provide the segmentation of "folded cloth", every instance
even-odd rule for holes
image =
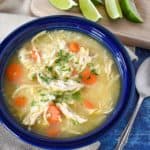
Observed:
[[[0,0],[0,12],[14,13],[18,14],[22,14],[31,15],[30,9],[29,5],[30,7],[31,0],[12,0],[14,1],[6,0]]]

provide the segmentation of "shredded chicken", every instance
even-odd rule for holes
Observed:
[[[85,68],[87,65],[88,64],[92,62],[93,57],[91,55],[90,57],[89,50],[84,48],[85,47],[81,47],[79,52],[77,54],[78,63],[77,66],[80,72],[82,72]]]
[[[76,114],[77,113],[72,112],[71,108],[69,108],[69,106],[65,103],[57,103],[57,105],[64,115],[69,119],[70,119],[74,120],[81,124],[87,121],[87,119],[83,118]]]
[[[39,88],[41,86],[39,85],[38,85],[34,84],[36,85],[25,84],[23,85],[22,85],[15,90],[12,96],[13,99],[18,93],[19,93],[23,90],[27,89],[30,90],[33,88]]]
[[[84,85],[73,80],[69,80],[65,81],[61,80],[53,80],[48,83],[43,81],[39,76],[38,74],[37,77],[38,81],[41,85],[42,86],[46,88],[51,89],[53,91],[59,91],[63,92],[68,91],[78,91],[84,87]]]
[[[45,33],[46,35],[46,31],[43,31],[37,34],[37,35],[32,38],[31,43],[32,45],[36,45],[34,43],[37,38],[39,38],[39,37],[44,35]]]
[[[44,102],[38,101],[34,102],[36,103],[35,106],[31,106],[29,111],[23,120],[23,124],[26,125],[30,126],[34,125],[37,120],[39,117],[43,117],[44,123],[42,124],[48,124],[47,117],[47,112],[49,104],[49,103],[55,99],[55,96],[52,95],[50,96],[51,95],[47,96],[48,100],[49,101]],[[38,98],[37,96],[37,100],[39,100]]]
[[[33,106],[35,107],[32,107],[30,111],[24,119],[23,122],[24,126],[25,125],[31,126],[34,125],[37,119],[44,111],[44,109],[42,109],[38,106]]]
[[[42,116],[45,123],[47,123],[46,114],[48,108],[48,104],[50,103],[46,102],[48,103],[40,103],[39,105],[33,106],[31,107],[29,112],[25,117],[23,120],[23,124],[26,125],[30,126],[34,125],[37,120],[40,116]]]

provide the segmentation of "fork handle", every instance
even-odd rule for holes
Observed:
[[[134,110],[134,111],[127,125],[123,131],[118,141],[118,143],[115,149],[116,150],[123,150],[124,147],[128,140],[130,133],[136,117],[143,101],[144,99],[144,97],[142,96],[140,96],[135,109]]]

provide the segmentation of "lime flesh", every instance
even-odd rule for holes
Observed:
[[[49,0],[50,3],[55,7],[62,10],[68,10],[74,6],[77,6],[77,3],[75,1],[71,0]]]
[[[101,14],[100,14],[94,5],[91,0],[79,0],[79,5],[82,12],[84,16],[88,19],[93,21],[97,21],[101,18],[102,18]]]
[[[120,5],[124,15],[125,15],[127,19],[133,22],[139,23],[143,22],[143,20],[138,12],[134,2],[134,0],[120,0]]]
[[[122,12],[120,7],[119,2],[118,0],[105,0],[105,4],[106,10],[110,18],[115,19],[122,18],[123,17]]]

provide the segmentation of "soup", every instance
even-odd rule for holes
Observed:
[[[111,55],[102,45],[95,40],[83,34],[75,32],[62,30],[58,30],[54,31],[44,31],[39,33],[21,47],[10,59],[6,68],[5,75],[4,89],[7,103],[11,113],[22,126],[36,133],[55,138],[68,138],[85,134],[99,126],[105,121],[114,108],[118,99],[120,91],[120,76],[116,65]]]

